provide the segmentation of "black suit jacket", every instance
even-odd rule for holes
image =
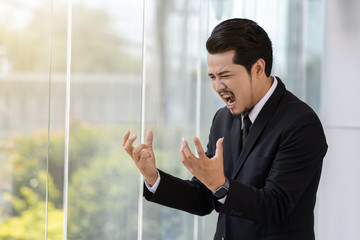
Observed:
[[[239,156],[240,132],[233,129],[234,117],[227,108],[220,109],[214,117],[209,137],[206,153],[208,157],[214,156],[216,148],[216,142],[219,138],[224,137],[223,147],[224,167],[225,176],[230,179],[230,188],[224,204],[219,203],[213,196],[210,190],[195,178],[191,180],[182,180],[159,170],[161,177],[160,185],[154,195],[144,187],[144,195],[147,200],[199,215],[206,215],[215,210],[219,212],[217,227],[214,239],[255,240],[261,239],[274,240],[314,240],[314,219],[313,212],[322,166],[323,158],[327,150],[327,145],[322,126],[317,116],[311,108],[285,89],[284,84],[278,79],[278,85],[273,93],[260,112],[252,126],[246,142]]]

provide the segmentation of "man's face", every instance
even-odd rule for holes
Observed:
[[[209,71],[209,76],[211,80],[212,86],[226,104],[228,108],[234,116],[248,111],[257,103],[256,82],[246,70],[244,66],[233,63],[233,58],[236,51],[232,50],[223,53],[215,54],[209,54],[207,59]]]

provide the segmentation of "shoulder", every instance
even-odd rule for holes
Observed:
[[[309,105],[302,101],[289,91],[285,91],[284,95],[280,102],[276,112],[273,119],[273,123],[277,122],[276,126],[280,133],[281,139],[302,139],[303,141],[310,142],[316,139],[317,145],[322,145],[319,143],[324,143],[326,146],[326,140],[324,130],[320,120],[318,116],[315,112]]]
[[[226,106],[224,107],[223,107],[217,110],[217,111],[214,116],[213,121],[213,122],[218,121],[222,121],[229,120],[233,119],[233,116]]]
[[[222,107],[224,108],[220,108],[215,114],[213,118],[212,125],[213,130],[214,128],[220,130],[224,130],[232,126],[233,120],[234,120],[234,116],[232,114],[227,108],[228,107]]]
[[[282,116],[281,118],[285,120],[289,123],[298,124],[307,124],[312,123],[321,124],[319,119],[317,115],[313,109],[306,103],[301,100],[293,94],[290,92],[286,90],[280,102],[277,110],[277,114]]]

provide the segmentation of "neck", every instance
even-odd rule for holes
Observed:
[[[264,97],[271,87],[274,80],[273,81],[273,77],[269,76],[270,77],[265,77],[261,79],[259,79],[259,84],[261,84],[261,86],[259,86],[259,90],[257,96],[257,98],[255,100],[256,104],[258,102]]]

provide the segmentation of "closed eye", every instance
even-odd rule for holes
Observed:
[[[211,74],[208,75],[211,80],[215,80],[216,79],[215,75]]]
[[[223,79],[227,79],[233,76],[231,75],[223,75],[219,77]]]

